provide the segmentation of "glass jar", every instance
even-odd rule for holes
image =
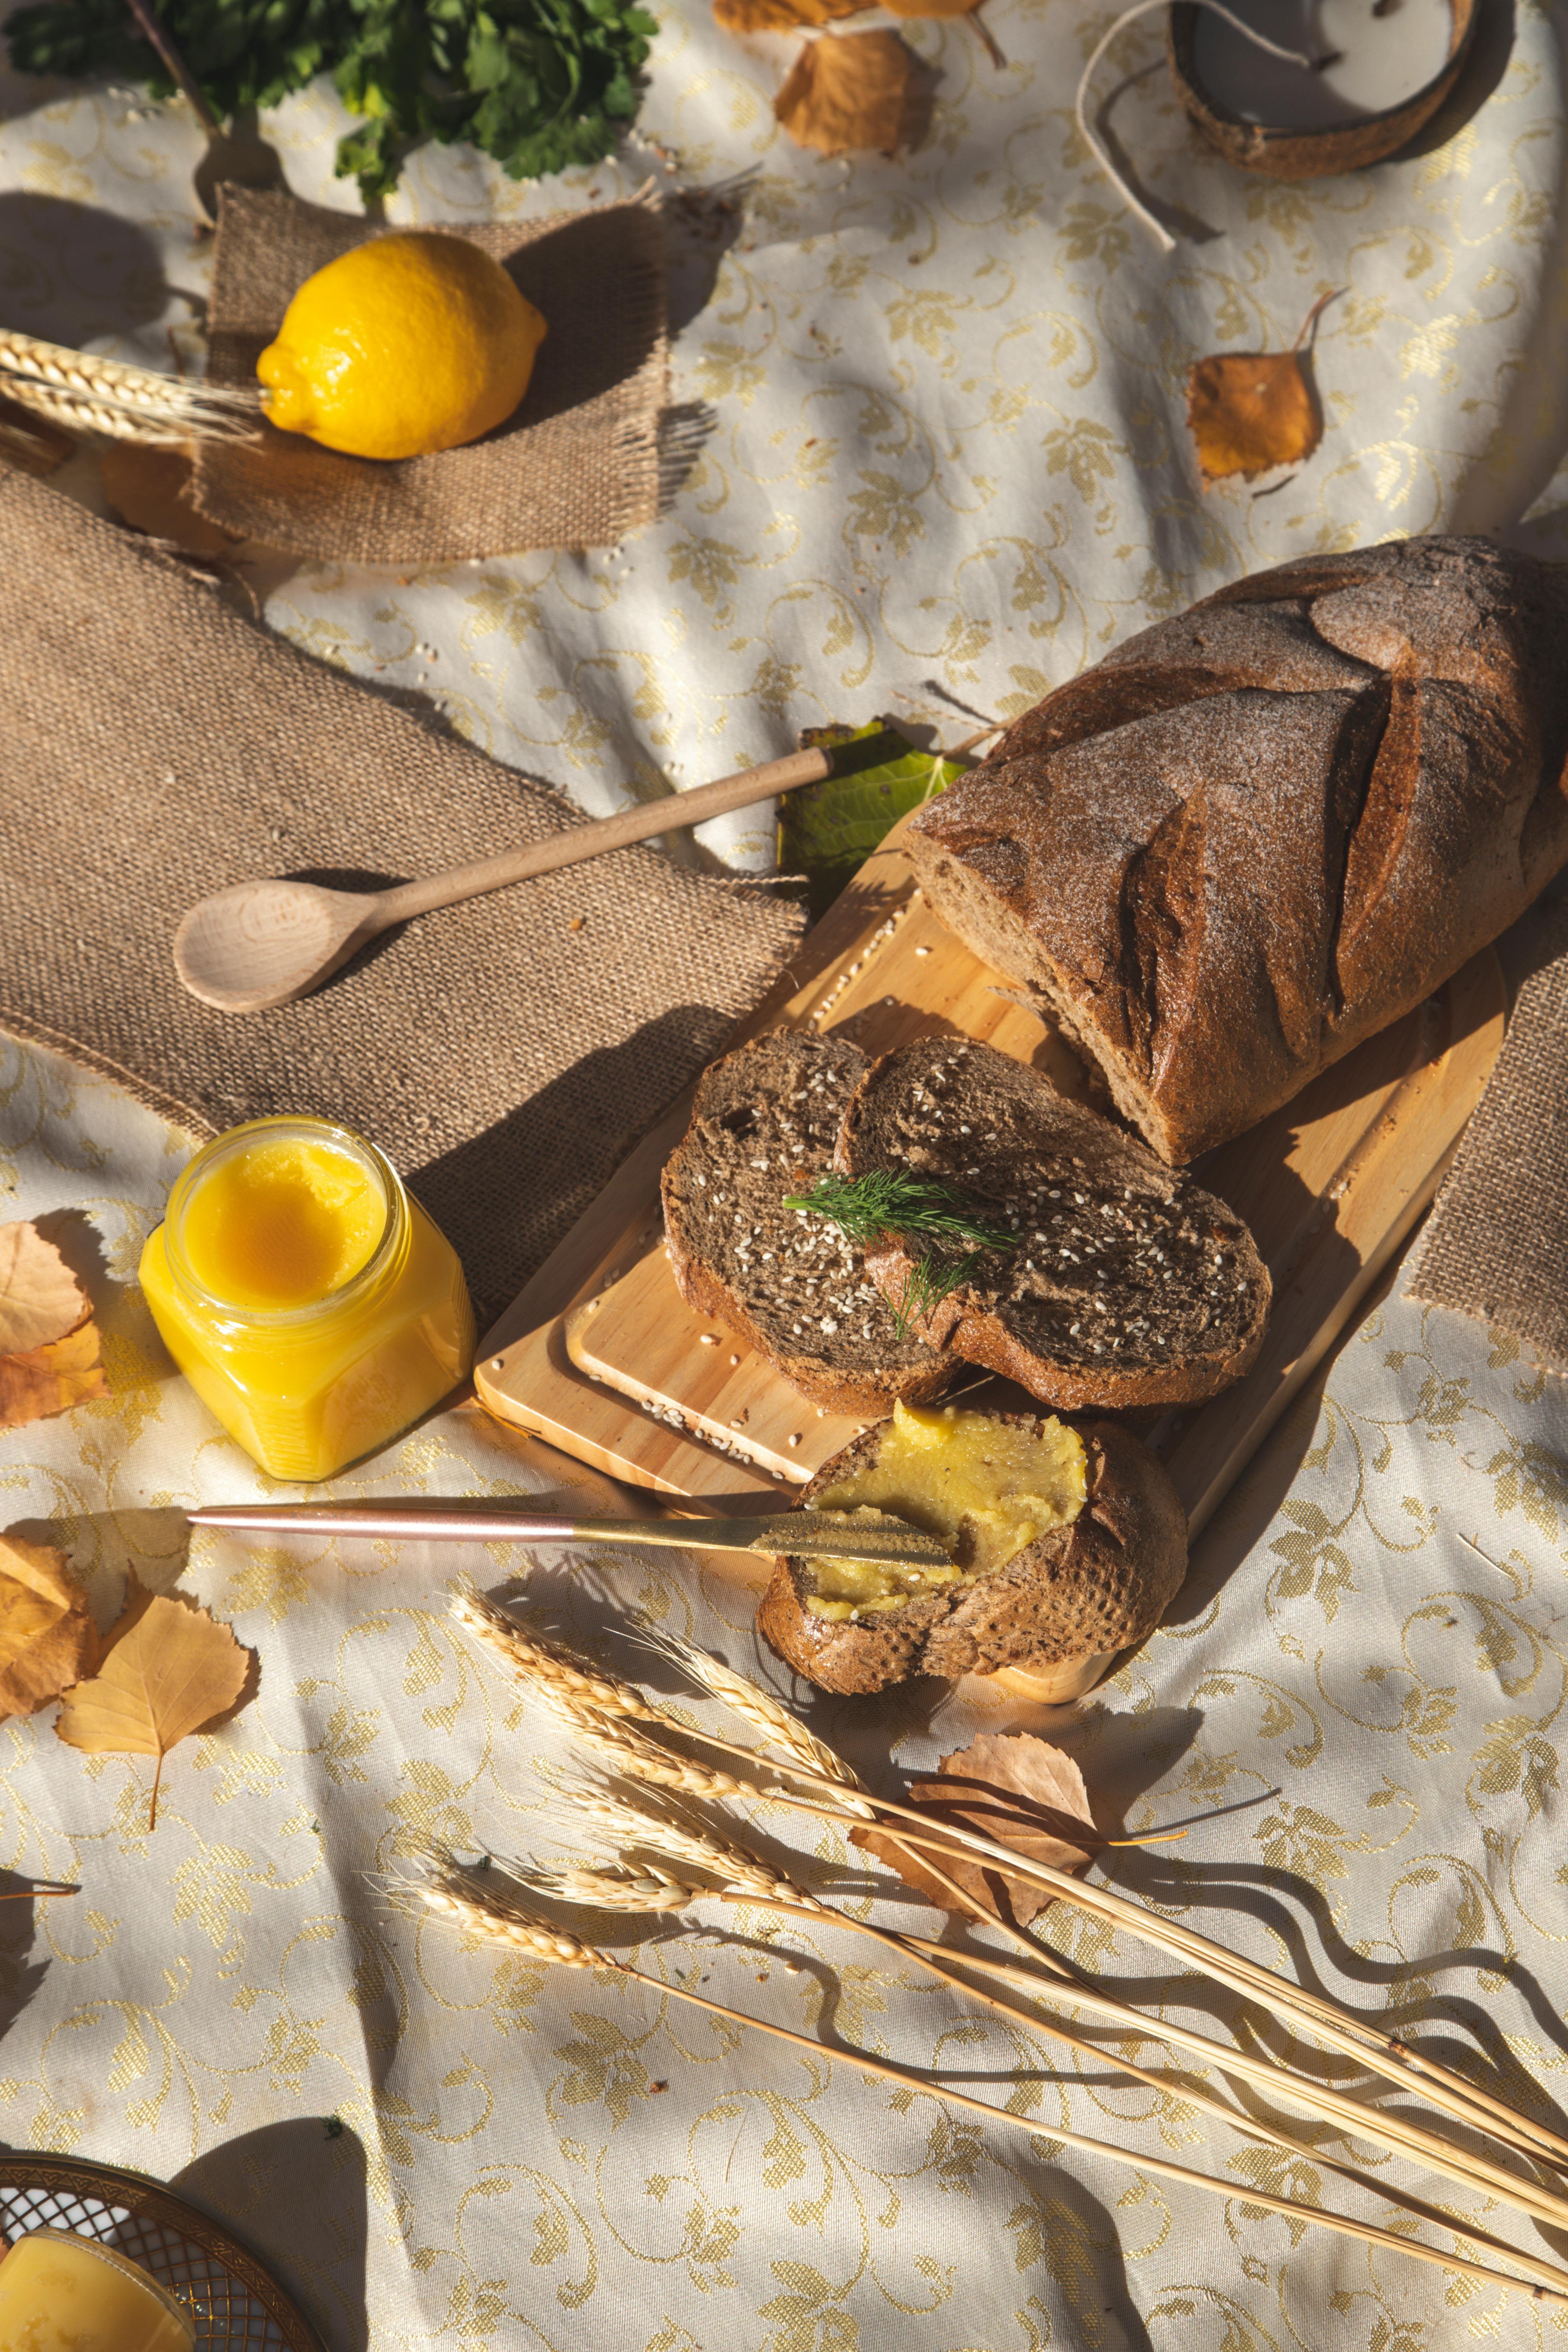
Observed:
[[[473,1315],[457,1254],[379,1151],[348,1129],[302,1116],[256,1120],[218,1137],[194,1158],[172,1188],[164,1222],[151,1236],[141,1257],[141,1281],[159,1332],[182,1371],[229,1433],[275,1478],[318,1481],[387,1444],[446,1395],[472,1367]]]
[[[194,2316],[140,2266],[110,2248],[73,2233],[43,2228],[16,2240],[0,2262],[0,2352],[192,2352],[195,2335]]]

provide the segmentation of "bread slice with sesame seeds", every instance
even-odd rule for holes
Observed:
[[[1215,1394],[1250,1368],[1261,1347],[1270,1304],[1270,1279],[1247,1225],[1227,1207],[1107,1118],[1063,1097],[1038,1074],[983,1044],[929,1037],[886,1056],[868,1073],[847,1107],[834,1163],[846,1177],[894,1168],[952,1185],[976,1223],[1017,1235],[1015,1244],[972,1252],[963,1263],[895,1234],[866,1252],[866,1270],[930,1346],[1010,1377],[1044,1402],[1066,1411],[1111,1411],[1192,1402]]]
[[[666,1166],[661,1181],[666,1233],[674,1276],[685,1298],[765,1355],[807,1399],[833,1412],[882,1416],[899,1401],[917,1402],[935,1397],[952,1377],[954,1360],[897,1328],[893,1314],[837,1227],[781,1204],[828,1170],[846,1108],[871,1065],[848,1040],[782,1031],[752,1041],[712,1065],[700,1082],[688,1133]]]

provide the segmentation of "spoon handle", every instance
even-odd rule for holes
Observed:
[[[608,818],[552,834],[545,840],[379,894],[374,929],[592,858],[651,836],[688,827],[769,798],[775,793],[824,779],[832,772],[831,755],[821,749],[796,752],[700,787],[624,810]],[[359,938],[371,935],[363,926]]]

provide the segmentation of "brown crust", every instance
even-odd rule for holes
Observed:
[[[1066,1412],[1120,1412],[1201,1402],[1214,1396],[1243,1376],[1258,1358],[1267,1330],[1272,1290],[1268,1271],[1261,1267],[1252,1327],[1237,1345],[1218,1351],[1184,1355],[1181,1360],[1135,1370],[1089,1371],[1087,1368],[1065,1366],[1026,1347],[995,1313],[972,1309],[961,1290],[941,1301],[932,1316],[910,1318],[910,1325],[928,1344],[1010,1379],[1054,1410]],[[867,1267],[893,1305],[901,1300],[911,1261],[894,1242],[867,1255]]]
[[[1174,1486],[1161,1465],[1136,1438],[1115,1423],[1093,1423],[1079,1428],[1089,1460],[1089,1494],[1079,1519],[1052,1531],[992,1576],[912,1601],[866,1624],[818,1618],[803,1605],[813,1586],[807,1561],[782,1556],[759,1608],[757,1624],[772,1648],[807,1680],[834,1692],[866,1695],[922,1673],[952,1677],[966,1672],[994,1673],[1007,1667],[1034,1671],[1129,1647],[1152,1632],[1183,1582],[1187,1562],[1186,1524]],[[791,1506],[805,1509],[848,1468],[876,1454],[883,1424],[861,1435],[820,1469]],[[1003,1413],[994,1417],[1016,1427],[1034,1417]]]
[[[1428,537],[1291,563],[1245,580],[1142,633],[1016,721],[991,756],[917,815],[905,837],[911,867],[938,914],[978,955],[1033,992],[1103,1070],[1119,1107],[1169,1163],[1181,1163],[1256,1123],[1362,1040],[1406,1013],[1514,919],[1568,859],[1568,676],[1556,654],[1568,616],[1568,571],[1470,540]]]

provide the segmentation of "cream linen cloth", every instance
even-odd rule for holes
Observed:
[[[333,2346],[585,2352],[1437,2352],[1557,2340],[1531,2308],[1258,2215],[1247,2187],[1293,2185],[1406,2224],[1303,2166],[1277,2166],[1108,2073],[1075,2069],[832,1932],[790,1967],[758,1917],[722,1951],[655,1936],[639,1959],[784,2021],[946,2069],[1039,2128],[978,2126],[589,1976],[544,1973],[390,1916],[371,1885],[434,1838],[458,1849],[561,1854],[563,1743],[452,1639],[442,1611],[449,1552],[202,1539],[184,1559],[178,1507],[259,1486],[169,1369],[134,1288],[135,1262],[184,1149],[147,1114],[41,1053],[0,1061],[5,1214],[59,1213],[105,1319],[113,1399],[0,1440],[7,1524],[66,1546],[107,1616],[125,1567],[206,1601],[262,1654],[259,1695],[231,1726],[172,1758],[157,1833],[145,1835],[146,1768],[66,1751],[43,1720],[4,1727],[6,1863],[83,1885],[76,1902],[5,1907],[0,2134],[184,2178],[278,2264]],[[940,78],[931,141],[907,161],[823,162],[782,141],[769,110],[795,43],[728,37],[693,0],[665,14],[643,120],[620,165],[521,189],[458,150],[422,155],[388,212],[421,223],[588,202],[658,176],[673,196],[679,398],[694,406],[695,464],[668,517],[616,553],[523,557],[409,577],[256,559],[246,568],[274,625],[368,678],[434,695],[462,730],[600,811],[784,751],[800,725],[891,709],[963,729],[951,703],[1015,712],[1131,630],[1246,568],[1402,531],[1500,525],[1557,553],[1565,391],[1561,18],[1523,4],[1488,103],[1428,153],[1352,178],[1293,188],[1231,174],[1184,128],[1146,22],[1107,61],[1110,129],[1185,229],[1168,260],[1122,212],[1072,128],[1072,89],[1109,10],[991,0],[1001,71],[962,22],[909,28]],[[1568,1478],[1563,1397],[1472,1327],[1394,1301],[1364,1326],[1329,1384],[1205,1542],[1168,1626],[1063,1731],[1106,1814],[1139,1828],[1215,1813],[1178,1844],[1120,1856],[1117,1880],[1248,1951],[1556,2100],[1568,2055],[1558,1751]],[[0,135],[0,312],[10,325],[162,363],[194,335],[207,262],[189,226],[197,132],[178,110],[9,79]],[[1285,481],[1200,493],[1183,421],[1184,370],[1205,351],[1281,346],[1330,287],[1314,359],[1328,425],[1321,452]],[[642,1613],[752,1664],[749,1599],[693,1561],[546,1563],[535,1602],[585,1643]],[[546,1460],[468,1412],[439,1417],[341,1489],[482,1494],[548,1483]],[[1031,1720],[969,1689],[815,1714],[870,1769],[924,1765],[978,1727]],[[1156,2002],[1224,2031],[1233,2015],[1134,1944],[1107,1945],[1059,1914],[1048,1931]],[[320,86],[268,121],[300,194],[348,205],[329,170],[341,112]],[[1227,2204],[1050,2148],[1053,2122],[1214,2169],[1235,2185]],[[769,827],[750,814],[706,835],[732,863],[766,864]],[[884,1917],[924,1917],[875,1881]],[[1403,2168],[1461,2221],[1472,2209]],[[96,497],[85,461],[59,487]]]
[[[44,1716],[0,1733],[0,1856],[10,1872],[80,1883],[76,1900],[0,1908],[0,2139],[100,2158],[174,2179],[242,2231],[311,2311],[331,2348],[541,2346],[557,2352],[1076,2352],[1186,2345],[1209,2352],[1435,2352],[1548,2342],[1526,2303],[1261,2215],[1248,2187],[1316,2196],[1399,2229],[1399,2209],[1242,2143],[1184,2106],[987,2017],[858,1937],[709,1906],[711,1945],[625,1922],[610,1948],[741,2009],[942,2072],[1020,2120],[986,2126],[599,1975],[546,1969],[395,1915],[377,1889],[431,1844],[562,1863],[581,1858],[560,1792],[583,1777],[582,1752],[471,1654],[445,1615],[446,1585],[467,1566],[495,1587],[512,1561],[444,1548],[197,1536],[186,1558],[181,1505],[267,1490],[163,1355],[133,1276],[184,1146],[141,1106],[44,1053],[0,1046],[0,1174],[9,1213],[37,1215],[90,1281],[114,1396],[0,1439],[5,1524],[68,1550],[107,1622],[127,1569],[205,1602],[261,1654],[259,1692],[233,1723],[174,1751],[148,1835],[149,1764],[66,1749]],[[883,1785],[988,1728],[1045,1728],[1078,1756],[1104,1822],[1194,1825],[1181,1843],[1116,1856],[1117,1883],[1267,1965],[1297,1972],[1554,2113],[1568,2066],[1558,1726],[1568,1699],[1561,1583],[1568,1533],[1565,1400],[1473,1326],[1395,1301],[1374,1315],[1340,1360],[1315,1423],[1310,1401],[1204,1544],[1164,1629],[1076,1715],[1052,1717],[965,1685],[812,1706],[812,1723]],[[636,1629],[668,1625],[778,1684],[752,1632],[752,1596],[688,1555],[542,1556],[523,1605],[624,1673],[648,1674]],[[343,1495],[549,1492],[563,1464],[468,1409],[439,1416],[331,1490]],[[1267,2019],[1059,1909],[1044,1932],[1142,2001],[1207,2031],[1270,2039]],[[838,1842],[763,1811],[755,1827],[826,1891],[921,1933],[930,1918]],[[1052,2147],[1057,2124],[1215,2173],[1233,2187],[1227,2202]],[[1430,2193],[1461,2229],[1475,2204],[1372,2154],[1374,2177]]]

